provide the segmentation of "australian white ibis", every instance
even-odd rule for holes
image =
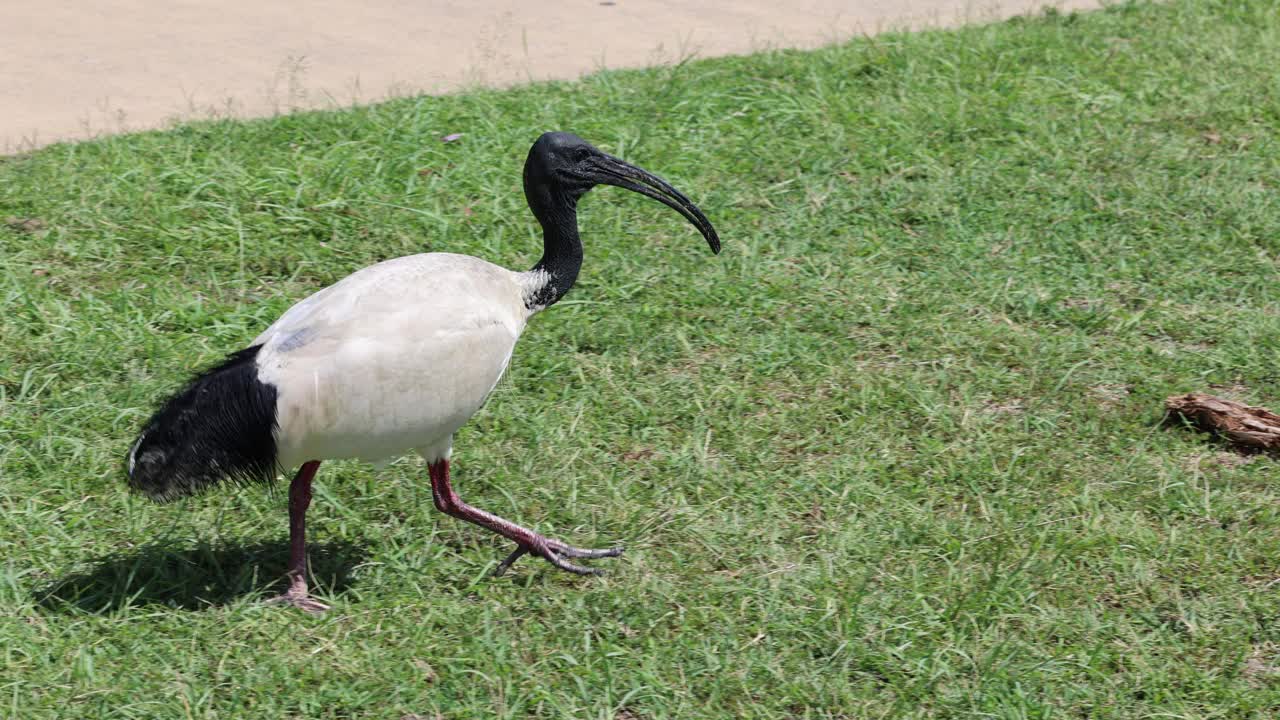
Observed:
[[[539,137],[527,156],[522,177],[526,199],[544,234],[543,256],[531,270],[517,273],[471,256],[445,253],[418,254],[382,262],[356,272],[294,305],[244,349],[197,377],[155,411],[128,453],[127,465],[130,487],[162,502],[194,494],[221,482],[271,482],[281,471],[300,466],[289,487],[290,539],[289,589],[277,599],[313,613],[328,608],[308,596],[305,543],[305,514],[310,502],[312,482],[322,459],[355,458],[376,463],[415,450],[427,461],[435,506],[442,512],[486,528],[516,543],[516,549],[496,568],[499,575],[526,552],[544,558],[557,568],[582,575],[597,572],[569,561],[620,555],[622,547],[582,550],[464,503],[450,486],[449,465],[453,434],[479,409],[506,369],[516,342],[530,317],[558,301],[574,284],[584,258],[575,215],[577,201],[597,184],[615,185],[646,195],[678,211],[702,233],[714,253],[721,248],[715,229],[697,206],[663,179],[601,151],[573,134],[552,131]]]

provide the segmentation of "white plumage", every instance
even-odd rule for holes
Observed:
[[[448,457],[453,433],[478,410],[504,373],[517,340],[534,311],[524,304],[536,280],[533,273],[516,273],[474,257],[445,253],[431,253],[394,259],[365,268],[296,304],[252,342],[261,346],[257,359],[261,379],[278,387],[277,411],[279,464],[289,468],[313,458],[353,458],[377,463],[416,449],[429,461]]]

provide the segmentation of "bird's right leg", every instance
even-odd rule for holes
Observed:
[[[319,614],[329,610],[328,606],[315,600],[309,596],[307,582],[307,563],[305,537],[305,515],[310,503],[312,495],[311,490],[312,483],[321,461],[310,461],[303,464],[291,482],[289,495],[290,533],[290,560],[287,575],[290,585],[287,591],[271,601],[292,605],[311,614]]]
[[[619,556],[624,548],[592,549],[577,548],[547,537],[497,516],[469,505],[461,500],[451,486],[448,459],[440,459],[428,464],[435,506],[442,512],[490,530],[515,542],[518,548],[495,569],[495,575],[501,575],[518,559],[528,552],[543,558],[559,569],[582,575],[599,574],[599,570],[576,565],[565,560],[569,558],[587,559]]]

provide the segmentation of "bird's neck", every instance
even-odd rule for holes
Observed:
[[[583,251],[577,224],[576,203],[563,201],[559,203],[531,207],[543,229],[544,239],[544,248],[542,257],[532,269],[522,274],[525,306],[533,312],[546,308],[561,299],[575,283],[583,261]]]

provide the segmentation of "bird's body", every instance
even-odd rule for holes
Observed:
[[[471,256],[431,253],[393,259],[365,268],[296,304],[252,343],[261,347],[257,356],[258,378],[279,388],[276,411],[279,465],[290,468],[312,458],[351,458],[379,462],[416,450],[429,460],[447,457],[453,433],[476,412],[503,375],[517,341],[534,311],[524,304],[532,274],[514,272]]]
[[[311,612],[325,609],[306,594],[305,520],[314,476],[322,460],[348,458],[379,462],[416,450],[428,461],[433,499],[439,510],[514,540],[517,549],[498,566],[499,573],[524,554],[531,553],[568,572],[595,572],[566,560],[619,555],[621,548],[597,550],[575,548],[466,504],[453,491],[448,471],[453,435],[481,406],[501,378],[529,318],[564,296],[576,279],[583,257],[576,219],[576,201],[597,183],[619,185],[663,202],[693,222],[717,253],[720,245],[714,229],[694,204],[660,178],[603,153],[568,133],[546,133],[531,148],[524,170],[525,197],[544,231],[543,258],[529,271],[515,272],[471,256],[432,252],[385,261],[358,271],[295,304],[245,348],[200,375],[159,407],[129,451],[127,465],[130,486],[160,501],[197,493],[226,480],[271,482],[281,470],[300,467],[290,486],[290,589],[279,599]]]

